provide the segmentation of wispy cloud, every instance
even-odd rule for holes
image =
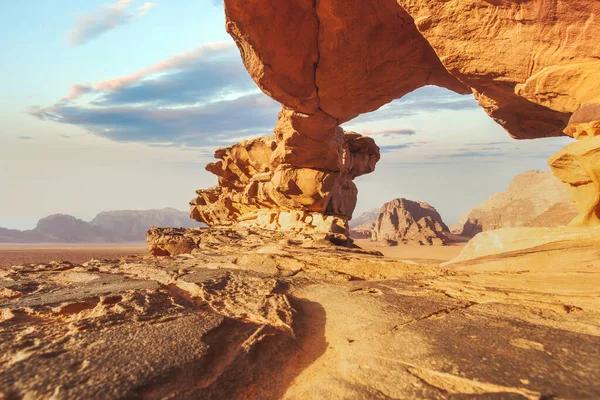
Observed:
[[[446,89],[432,86],[427,86],[408,94],[402,98],[394,101],[383,106],[377,111],[361,115],[360,116],[345,124],[350,127],[358,124],[376,121],[390,120],[413,115],[423,112],[433,112],[443,110],[461,110],[478,109],[479,107],[472,95],[461,96]]]
[[[157,4],[149,1],[137,8],[137,14],[127,11],[135,0],[119,0],[113,3],[107,3],[102,5],[97,9],[89,13],[79,15],[77,18],[76,26],[67,33],[67,40],[72,45],[81,45],[109,31],[129,23],[140,17],[145,15],[153,7]]]
[[[92,85],[72,84],[69,91],[65,99],[65,100],[69,100],[69,101],[78,99],[84,95],[93,91]]]
[[[192,66],[197,64],[203,60],[210,60],[230,53],[236,46],[231,42],[216,42],[204,45],[192,50],[174,56],[148,67],[142,69],[124,77],[102,81],[94,87],[99,90],[116,90],[140,81],[145,78],[158,73],[180,69]]]
[[[141,6],[137,8],[138,11],[140,16],[144,16],[149,10],[157,5],[157,3],[151,2],[146,2]]]
[[[376,131],[364,130],[361,134],[371,136],[377,135],[383,137],[406,136],[410,136],[416,134],[416,132],[414,129],[410,129],[404,128],[406,129],[389,129]]]
[[[212,43],[167,59],[123,77],[104,81],[94,85],[73,85],[67,95],[52,106],[33,108],[30,113],[40,119],[79,126],[96,135],[122,142],[140,142],[160,144],[198,146],[217,146],[229,144],[241,137],[250,137],[270,134],[275,125],[280,105],[260,92],[245,70],[236,48],[233,43]]]
[[[32,111],[32,115],[44,120],[80,126],[99,136],[121,142],[169,143],[173,145],[202,146],[219,146],[232,143],[234,138],[243,135],[261,136],[269,134],[276,122],[277,115],[280,105],[263,94],[259,93],[234,99],[210,103],[204,105],[172,108],[153,108],[133,106],[87,107],[60,104]]]
[[[504,152],[490,151],[491,152],[485,151],[480,151],[474,152],[470,151],[468,152],[460,152],[452,153],[445,155],[441,156],[441,158],[481,158],[498,157],[502,157],[508,154]]]
[[[397,144],[395,145],[387,145],[379,146],[381,152],[389,152],[397,150],[405,149],[414,146],[411,144]]]

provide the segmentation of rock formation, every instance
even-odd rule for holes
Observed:
[[[470,211],[461,225],[460,234],[471,237],[480,232],[502,228],[523,227],[554,227],[567,225],[578,214],[568,195],[565,185],[550,172],[534,171],[527,171],[514,178],[506,192],[496,193],[487,200]]]
[[[242,143],[216,152],[217,163],[208,165],[208,169],[219,177],[219,186],[201,192],[191,205],[193,217],[210,225],[222,226],[240,223],[277,229],[346,232],[358,193],[352,181],[354,177],[372,171],[378,158],[377,147],[370,139],[342,132],[338,125],[363,113],[371,111],[424,85],[441,85],[459,93],[473,93],[487,113],[517,139],[529,139],[562,135],[573,112],[600,103],[600,48],[597,44],[600,28],[594,19],[600,12],[600,3],[590,0],[551,2],[543,0],[522,1],[456,0],[433,2],[418,0],[384,0],[373,2],[354,0],[303,0],[291,2],[251,2],[244,0],[225,0],[226,28],[236,42],[249,74],[263,91],[283,105],[275,131],[275,136]],[[564,177],[578,189],[576,197],[586,197],[586,201],[577,200],[589,215],[593,196],[590,184]],[[574,148],[568,157],[584,152],[587,159],[593,160],[581,146],[592,149],[592,141]],[[598,218],[585,216],[579,219],[587,225]]]
[[[239,225],[304,232],[316,232],[346,235],[348,230],[347,222],[351,217],[357,200],[357,189],[352,179],[373,171],[379,158],[379,150],[373,139],[351,132],[346,132],[332,123],[328,123],[325,130],[311,117],[284,110],[280,114],[275,136],[245,141],[231,147],[217,150],[214,155],[221,160],[207,165],[207,170],[218,176],[219,185],[209,189],[197,191],[198,197],[191,202],[191,217],[213,226]],[[326,122],[331,122],[323,113],[319,118]]]
[[[583,107],[573,114],[565,132],[579,141],[567,146],[549,159],[549,163],[555,175],[568,185],[571,198],[575,203],[579,214],[570,224],[574,226],[600,226],[600,103]]]
[[[438,212],[430,204],[399,198],[384,204],[381,209],[377,220],[372,230],[371,239],[388,245],[407,244],[430,245],[439,244],[437,245],[445,244],[448,240],[449,229],[444,223]]]

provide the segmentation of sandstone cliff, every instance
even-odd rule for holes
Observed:
[[[430,204],[399,198],[384,204],[381,209],[378,217],[372,229],[371,239],[388,245],[409,244],[427,245],[444,244],[448,241],[449,230],[442,220],[438,212]]]
[[[464,223],[461,234],[467,236],[473,236],[477,233],[501,228],[522,227],[553,227],[567,225],[577,214],[577,210],[569,198],[566,185],[559,180],[549,171],[545,172],[539,171],[527,171],[515,177],[506,192],[496,193],[483,203],[475,207],[468,215],[467,219]]]

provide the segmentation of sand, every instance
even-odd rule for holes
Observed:
[[[110,244],[0,244],[0,267],[5,267],[18,264],[39,263],[46,263],[52,261],[67,261],[75,263],[82,263],[90,260],[94,258],[98,259],[117,258],[132,255],[147,254],[146,243],[138,243],[116,244]]]
[[[448,261],[456,257],[467,243],[461,243],[445,246],[425,246],[409,245],[387,246],[381,246],[379,243],[373,242],[368,239],[354,239],[356,245],[364,249],[380,251],[384,256],[395,259],[404,260],[428,264],[439,264],[443,262]]]

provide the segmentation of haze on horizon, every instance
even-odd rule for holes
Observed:
[[[217,180],[203,169],[216,148],[231,145],[243,139],[271,134],[280,106],[257,89],[245,70],[233,41],[225,32],[222,2],[213,0],[146,1],[142,0],[41,2],[28,0],[5,3],[0,7],[6,23],[2,25],[3,48],[0,138],[0,228],[31,229],[40,217],[62,212],[89,221],[100,211],[122,209],[150,209],[168,207],[185,210],[196,189],[214,185]],[[357,179],[359,197],[356,215],[397,197],[426,201],[435,206],[447,223],[454,223],[460,214],[499,191],[504,191],[514,176],[528,169],[547,169],[546,158],[571,141],[567,138],[540,139],[533,141],[515,141],[480,109],[472,96],[460,96],[441,88],[425,87],[370,113],[344,124],[344,128],[373,136],[381,148],[382,158],[375,172]]]

